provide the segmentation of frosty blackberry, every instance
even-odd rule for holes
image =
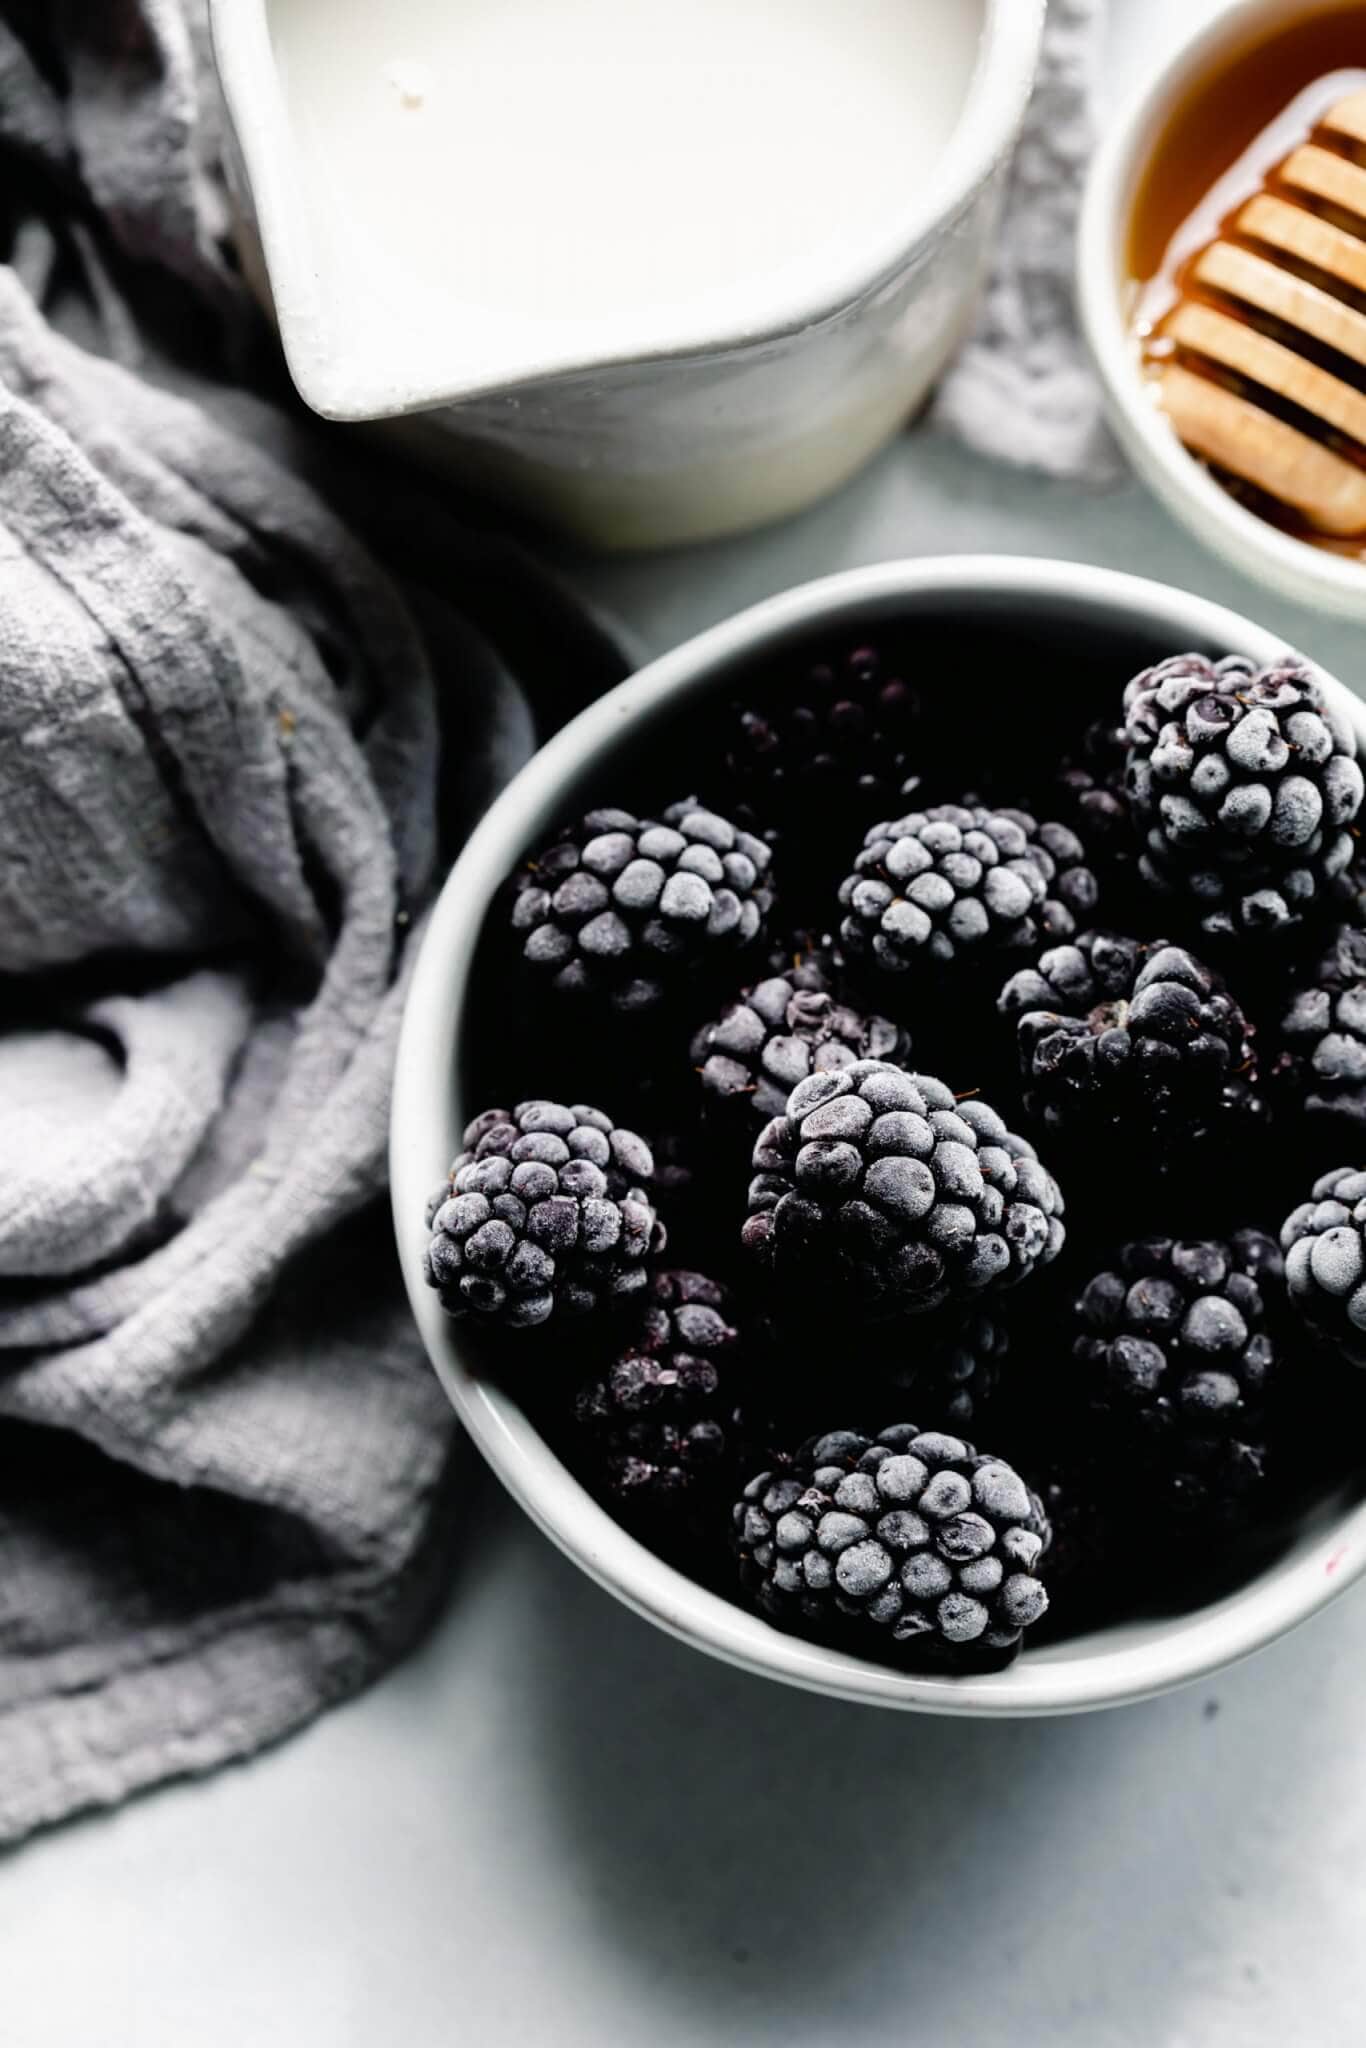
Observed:
[[[647,1285],[646,1259],[657,1241],[657,1219],[649,1192],[654,1162],[646,1143],[593,1107],[532,1100],[510,1111],[494,1108],[474,1119],[464,1132],[464,1148],[429,1206],[424,1276],[450,1315],[521,1329],[545,1323],[552,1315],[581,1316],[639,1294]]]
[[[1085,730],[1076,750],[1063,759],[1054,783],[1054,813],[1074,830],[1084,849],[1089,866],[1097,870],[1104,866],[1126,867],[1135,852],[1135,828],[1126,787],[1127,742],[1123,724],[1109,717],[1093,721]]]
[[[781,848],[785,872],[790,864],[819,872],[839,842],[858,832],[897,801],[917,769],[916,740],[921,710],[919,693],[876,647],[861,644],[838,659],[813,665],[803,675],[749,695],[733,704],[729,712],[721,788],[733,814],[756,832],[771,834]]]
[[[1296,986],[1283,1012],[1280,1025],[1281,1052],[1277,1062],[1276,1079],[1282,1100],[1317,1123],[1336,1124],[1366,1136],[1366,931],[1341,926],[1311,973]]]
[[[1323,1175],[1314,1185],[1310,1199],[1292,1210],[1280,1232],[1290,1303],[1310,1326],[1353,1364],[1366,1367],[1366,1171],[1342,1166]]]
[[[1217,663],[1195,654],[1174,657],[1139,675],[1126,687],[1127,789],[1146,842],[1139,868],[1144,879],[1216,936],[1263,935],[1293,928],[1323,903],[1352,856],[1349,828],[1362,803],[1363,780],[1349,723],[1328,701],[1312,668],[1290,656],[1263,669],[1232,655]]]
[[[1204,1136],[1227,1110],[1246,1107],[1255,1069],[1248,1021],[1218,975],[1182,947],[1094,931],[1042,954],[1037,967],[1021,970],[1007,982],[999,1000],[1000,1011],[1014,1024],[1027,1107],[1047,1127],[1094,1133],[1105,1123],[1121,1128],[1137,1141],[1187,1145]]]
[[[691,1061],[699,1075],[705,1112],[715,1123],[754,1129],[782,1112],[793,1087],[813,1073],[831,1070],[870,1056],[904,1064],[910,1053],[910,1038],[896,1023],[875,1013],[864,1012],[839,999],[837,970],[825,956],[808,953],[744,990],[717,1020],[703,1027],[692,1042]]]
[[[756,837],[691,800],[672,805],[657,822],[617,809],[596,809],[528,864],[516,881],[511,921],[526,965],[561,994],[596,997],[619,1012],[649,1011],[703,970],[749,950],[762,939],[772,902],[770,849]]]
[[[856,1316],[918,1313],[1015,1283],[1055,1256],[1063,1243],[1062,1196],[1030,1145],[1010,1132],[998,1114],[980,1099],[958,1100],[943,1082],[874,1059],[810,1077],[791,1093],[784,1115],[770,1122],[756,1145],[743,1243],[785,1291],[836,1296]]]
[[[810,1440],[791,1461],[752,1477],[733,1510],[733,1536],[745,1591],[762,1614],[782,1627],[817,1636],[848,1634],[851,1645],[966,1663],[984,1652],[1003,1662],[1017,1651],[1024,1631],[1044,1614],[1049,1601],[1038,1571],[1048,1532],[1041,1505],[1014,1468],[954,1436],[905,1425],[885,1429],[874,1438],[843,1430]]]
[[[872,826],[840,891],[842,941],[849,952],[892,974],[1035,951],[1051,939],[1067,938],[1094,914],[1098,889],[1075,833],[1061,824],[1038,822],[1026,812],[947,803]]]
[[[736,1407],[741,1393],[741,1341],[728,1291],[706,1276],[681,1269],[655,1273],[640,1323],[602,1378],[590,1381],[578,1394],[574,1411],[583,1444],[610,1500],[629,1518],[677,1526],[697,1499],[724,1477],[728,1452],[734,1449]]]
[[[1282,1260],[1274,1239],[1250,1228],[1229,1238],[1185,1241],[1156,1238],[1129,1243],[1085,1287],[1076,1303],[1073,1348],[1083,1400],[1116,1442],[1161,1483],[1169,1505],[1184,1515],[1221,1519],[1241,1512],[1265,1469],[1265,1409],[1277,1358],[1272,1315],[1282,1287]]]

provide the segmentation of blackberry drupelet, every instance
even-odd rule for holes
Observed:
[[[839,1300],[851,1313],[873,1318],[931,1310],[946,1302],[1013,1285],[1056,1255],[1063,1241],[1062,1195],[1028,1143],[1009,1132],[999,1115],[981,1100],[957,1100],[942,1081],[870,1059],[811,1077],[793,1090],[784,1115],[770,1122],[756,1144],[743,1243],[787,1293],[789,1307],[800,1311],[801,1296]]]
[[[630,1518],[665,1525],[680,1524],[699,1499],[723,1483],[735,1454],[742,1345],[727,1290],[702,1274],[677,1269],[655,1273],[639,1328],[603,1377],[583,1387],[575,1403],[576,1421],[593,1466],[609,1499]]]
[[[1326,1173],[1314,1183],[1311,1198],[1293,1210],[1280,1231],[1290,1303],[1308,1325],[1354,1365],[1366,1367],[1366,1171],[1345,1166]]]
[[[1021,970],[1006,983],[997,1007],[1014,1025],[1028,1111],[1048,1128],[1097,1131],[1097,1119],[1141,1142],[1153,1137],[1161,1150],[1204,1137],[1226,1112],[1249,1106],[1255,1073],[1249,1023],[1217,974],[1181,947],[1094,931],[1044,953],[1035,967]]]
[[[1018,1650],[1023,1631],[1043,1616],[1049,1600],[1037,1571],[1048,1533],[1041,1505],[1014,1469],[956,1437],[907,1424],[883,1430],[875,1439],[846,1430],[814,1438],[791,1460],[750,1479],[732,1513],[733,1533],[743,1588],[759,1611],[778,1625],[801,1634],[847,1636],[851,1646],[968,1664],[984,1656],[1004,1662]]]
[[[1063,824],[1039,823],[1026,812],[946,803],[873,826],[839,892],[844,913],[839,932],[849,952],[890,973],[1036,951],[1050,940],[1067,938],[1095,912],[1098,891],[1076,834]]]
[[[1366,931],[1342,925],[1308,981],[1296,988],[1280,1023],[1281,1050],[1273,1073],[1282,1097],[1287,1097],[1294,1109],[1319,1123],[1330,1123],[1360,1132],[1366,1127]]]
[[[739,1126],[748,1133],[783,1112],[792,1089],[811,1074],[848,1065],[862,1058],[883,1058],[902,1065],[910,1055],[910,1038],[899,1026],[882,1016],[862,1013],[838,999],[838,970],[826,955],[807,954],[743,991],[719,1018],[698,1031],[691,1049],[692,1062],[699,1074],[705,1111],[714,1122]]]
[[[661,1237],[649,1192],[654,1164],[648,1145],[595,1108],[533,1100],[508,1110],[489,1109],[466,1127],[463,1150],[429,1206],[424,1276],[449,1314],[516,1328],[536,1326],[555,1316],[580,1316],[639,1294],[648,1284],[647,1258]]]
[[[860,645],[837,661],[815,665],[795,684],[784,683],[731,707],[724,762],[724,795],[733,814],[752,829],[781,843],[785,872],[789,863],[819,866],[829,845],[853,836],[900,798],[916,767],[914,746],[921,708],[918,692],[888,666],[878,648]]]
[[[1363,779],[1350,726],[1325,700],[1314,671],[1291,656],[1260,671],[1240,656],[1214,663],[1193,654],[1171,658],[1137,676],[1126,688],[1127,789],[1146,842],[1139,869],[1149,886],[1184,905],[1210,935],[1265,934],[1294,928],[1324,902],[1351,859],[1350,825],[1362,803]]]
[[[772,903],[770,850],[762,841],[690,799],[669,807],[658,822],[613,809],[595,810],[530,863],[516,881],[511,920],[527,965],[562,993],[599,996],[621,1012],[653,1009],[670,989],[685,985],[700,969],[744,952],[761,940]]]
[[[1144,1239],[1123,1246],[1111,1266],[1088,1282],[1076,1303],[1072,1349],[1084,1402],[1111,1442],[1127,1451],[1168,1508],[1183,1519],[1236,1519],[1265,1473],[1266,1449],[1264,1411],[1277,1360],[1272,1323],[1283,1280],[1282,1258],[1273,1238],[1248,1228],[1225,1240]]]

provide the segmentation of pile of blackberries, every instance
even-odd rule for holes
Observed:
[[[862,646],[723,709],[694,736],[699,795],[585,814],[531,854],[491,918],[498,1051],[486,1062],[512,1106],[481,1111],[429,1213],[428,1276],[449,1312],[486,1328],[481,1368],[502,1375],[578,1474],[638,1536],[783,1627],[896,1661],[953,1671],[999,1666],[1036,1624],[1063,1632],[1167,1601],[1197,1599],[1351,1450],[1366,1326],[1366,910],[1353,850],[1364,785],[1352,734],[1307,664],[1179,655],[1105,691],[1039,751],[972,740],[975,786],[955,785],[965,748],[920,699],[913,662]]]

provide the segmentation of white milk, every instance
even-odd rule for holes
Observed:
[[[737,334],[769,324],[778,305],[818,304],[828,279],[856,274],[862,258],[894,255],[898,225],[944,148],[963,104],[977,54],[985,0],[269,0],[269,19],[316,260],[320,346],[387,348],[410,378],[444,364],[448,375],[486,384],[577,351],[583,359],[659,346],[680,328]]]

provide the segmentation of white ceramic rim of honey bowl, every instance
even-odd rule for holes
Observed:
[[[1114,118],[1093,163],[1084,195],[1077,250],[1077,293],[1083,328],[1103,385],[1109,420],[1134,469],[1164,504],[1198,538],[1246,574],[1294,601],[1342,616],[1366,620],[1366,561],[1345,559],[1286,534],[1239,503],[1180,442],[1143,373],[1127,306],[1125,250],[1133,199],[1159,134],[1189,88],[1224,52],[1233,55],[1253,37],[1306,12],[1304,0],[1232,0],[1173,54],[1160,72]]]
[[[432,913],[410,987],[397,1059],[391,1131],[391,1180],[398,1248],[411,1304],[430,1357],[465,1427],[506,1487],[547,1536],[593,1579],[640,1615],[697,1648],[758,1675],[848,1700],[943,1714],[1009,1718],[1086,1710],[1139,1700],[1205,1676],[1276,1639],[1323,1607],[1366,1570],[1366,1503],[1341,1490],[1313,1506],[1284,1548],[1243,1585],[1190,1614],[1135,1621],[1030,1650],[1002,1673],[958,1678],[910,1675],[786,1635],[672,1568],[619,1527],[582,1487],[506,1392],[472,1372],[461,1325],[445,1317],[422,1276],[425,1201],[447,1171],[472,1104],[459,1098],[459,1062],[466,1006],[489,992],[471,988],[471,973],[487,907],[530,847],[562,820],[570,796],[656,721],[729,687],[737,669],[835,634],[866,636],[883,623],[950,607],[1059,635],[1113,634],[1122,659],[1141,646],[1233,651],[1263,663],[1284,653],[1283,639],[1222,606],[1165,585],[1083,564],[998,557],[947,557],[884,564],[839,574],[779,595],[711,629],[655,661],[582,712],[543,748],[499,797],[469,839]],[[1324,685],[1366,751],[1366,706],[1327,676]]]

